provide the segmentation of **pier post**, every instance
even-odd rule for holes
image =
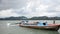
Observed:
[[[55,17],[53,17],[53,24],[55,24]]]
[[[53,20],[53,24],[55,24],[55,20]]]

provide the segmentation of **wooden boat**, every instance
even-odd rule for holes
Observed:
[[[33,25],[29,25],[17,24],[21,27],[25,27],[30,28],[38,29],[49,30],[58,31],[60,27],[60,24],[48,24],[48,26],[41,26]]]
[[[47,30],[51,30],[58,31],[60,27],[60,24],[49,24],[41,26],[35,25],[28,25],[21,23],[17,25],[21,26],[19,27],[25,27],[29,28],[40,29]]]

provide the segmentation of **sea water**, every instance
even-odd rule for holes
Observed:
[[[22,20],[0,20],[0,34],[60,34],[60,28],[58,31],[54,31],[44,30],[34,29],[28,28],[20,27],[13,23],[18,23]],[[29,22],[38,21],[46,21],[44,20],[29,20]],[[49,23],[53,23],[53,20],[45,20]],[[60,20],[56,20],[56,24],[60,24]]]

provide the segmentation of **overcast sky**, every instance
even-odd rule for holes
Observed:
[[[16,17],[21,16],[31,17],[36,16],[48,16],[49,17],[60,16],[60,0],[0,0],[0,18],[3,17],[8,17],[12,16]]]

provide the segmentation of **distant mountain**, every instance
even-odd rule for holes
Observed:
[[[22,17],[12,17],[4,18],[0,18],[0,20],[23,20],[28,18],[24,16],[20,16]]]
[[[50,17],[44,16],[36,17],[28,18],[24,16],[19,16],[21,17],[12,17],[4,18],[0,18],[0,20],[60,20],[60,17]]]

